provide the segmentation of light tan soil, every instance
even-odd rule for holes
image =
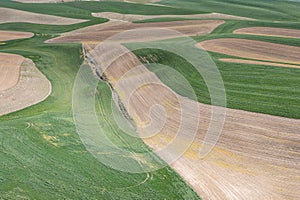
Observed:
[[[221,60],[219,61],[234,63],[251,64],[256,65],[260,65],[273,66],[282,67],[295,68],[299,68],[300,70],[300,66],[294,65],[285,64],[277,63],[268,62],[260,61],[249,60],[239,59],[226,58],[222,58],[218,60]]]
[[[184,154],[171,165],[195,190],[203,199],[238,199],[297,199],[300,195],[300,137],[299,132],[300,120],[290,119],[238,110],[226,109],[227,115],[224,127],[218,143],[210,154],[204,158],[199,158],[199,152],[211,121],[211,106],[199,103],[179,96],[166,86],[137,59],[133,53],[119,55],[125,51],[102,47],[96,47],[91,53],[97,62],[102,62],[101,67],[109,81],[118,93],[130,115],[136,123],[138,132],[146,144],[150,146],[163,160],[168,161],[180,151],[182,147],[186,145],[191,137],[193,137],[192,131],[195,124],[200,126],[197,129],[197,135],[192,144]],[[161,152],[169,143],[175,144],[175,148]],[[200,108],[200,114],[195,110],[195,105]],[[111,58],[117,58],[113,63],[109,62]],[[162,109],[154,109],[156,105],[160,105]],[[126,48],[121,46],[120,50]],[[196,119],[200,120],[199,125]]]
[[[51,39],[46,42],[51,43],[57,43],[76,42],[80,42],[84,43],[89,42],[97,42],[105,40],[115,34],[133,29],[144,28],[152,29],[150,28],[163,28],[168,29],[175,30],[183,34],[190,35],[200,35],[207,34],[213,31],[215,28],[224,23],[224,20],[188,20],[186,21],[160,22],[154,23],[134,24],[129,22],[117,21],[110,21],[106,23],[92,26],[67,33],[63,34],[63,35],[56,38]],[[162,34],[148,36],[146,31],[144,35],[137,35],[137,38],[142,41],[156,40],[175,37],[172,35],[160,35]]]
[[[93,16],[96,17],[106,18],[112,20],[118,20],[131,22],[141,20],[159,18],[190,18],[209,19],[209,18],[216,19],[228,19],[247,20],[253,20],[250,18],[248,18],[230,15],[218,13],[202,14],[182,15],[143,15],[127,14],[123,14],[112,12],[101,12],[99,13],[92,13]]]
[[[34,34],[29,32],[24,32],[10,31],[6,31],[0,30],[0,41],[6,41],[20,39],[30,38],[34,36]]]
[[[300,64],[300,47],[272,43],[245,39],[225,38],[216,39],[204,41],[197,44],[197,47],[205,49],[205,50],[219,53],[229,55],[245,58],[278,62],[294,64]]]
[[[265,27],[249,27],[247,28],[243,28],[235,30],[233,33],[238,34],[246,34],[255,35],[272,36],[284,37],[293,38],[300,38],[300,30],[292,29],[277,28]]]
[[[6,63],[8,63],[12,66],[7,65],[3,65],[7,67],[0,67],[0,72],[4,71],[4,73],[10,71],[10,74],[7,74],[1,81],[0,86],[3,89],[4,84],[4,90],[0,90],[0,115],[2,115],[17,111],[41,102],[49,96],[51,92],[51,84],[49,80],[36,68],[34,63],[30,59],[26,59],[21,56],[16,55],[12,54],[7,54],[3,55],[2,52],[0,56],[5,56]],[[9,78],[10,77],[15,80],[18,79],[17,83],[15,82],[12,84]],[[15,70],[11,71],[6,68],[8,67],[15,68]],[[18,62],[12,60],[17,58]],[[10,87],[9,87],[5,84],[10,84]],[[9,58],[12,61],[8,61]],[[20,72],[18,71],[20,67]],[[11,85],[16,84],[13,86]]]
[[[19,22],[23,22],[41,24],[62,25],[66,25],[79,23],[87,21],[88,20],[77,19],[55,16],[51,15],[41,14],[24,11],[13,9],[0,7],[0,14],[1,12],[0,19],[0,24],[2,23]]]
[[[5,53],[0,53],[0,92],[1,92],[10,88],[16,85],[19,79],[20,71],[20,67],[21,65],[24,61],[24,57],[18,55]]]

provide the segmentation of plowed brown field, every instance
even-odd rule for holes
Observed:
[[[239,59],[226,58],[222,58],[218,60],[221,60],[219,61],[234,63],[248,64],[259,65],[273,66],[280,67],[298,68],[300,68],[300,66],[294,65],[285,64],[277,63],[268,62],[260,61],[251,60]]]
[[[21,65],[24,61],[24,57],[18,55],[5,53],[0,53],[0,92],[1,92],[12,87],[16,85],[19,79],[20,71],[20,67]]]
[[[29,38],[34,36],[34,34],[29,32],[25,32],[9,31],[4,31],[0,30],[0,41],[5,41],[18,39],[22,39]]]
[[[155,23],[135,24],[129,22],[117,21],[110,21],[106,23],[92,26],[67,33],[55,38],[49,40],[46,42],[53,43],[78,42],[89,42],[102,41],[110,37],[115,34],[133,29],[142,28],[164,28],[178,31],[183,34],[190,35],[198,35],[207,34],[214,30],[214,29],[225,22],[222,20],[188,20],[186,21],[159,22]],[[148,36],[139,35],[136,37],[143,41],[150,40],[166,39],[175,36],[170,36],[158,35],[150,37]]]
[[[243,28],[235,30],[233,33],[240,34],[260,35],[267,36],[287,37],[290,38],[300,38],[300,30],[292,29],[277,28],[265,27],[249,27],[247,28]]]
[[[300,47],[286,45],[260,41],[250,40],[246,39],[226,38],[222,38],[220,39],[216,39],[204,41],[197,44],[197,47],[202,48],[206,50],[223,54],[252,59],[263,60],[275,62],[289,63],[294,64],[300,64]]]
[[[42,101],[50,95],[51,91],[51,84],[47,78],[36,68],[34,63],[30,60],[18,55],[2,53],[0,55],[1,59],[0,76],[0,115],[2,115],[17,111],[33,105],[38,103]]]
[[[74,24],[84,22],[88,20],[76,19],[68,18],[64,17],[60,17],[51,15],[41,14],[24,11],[8,8],[6,8],[0,7],[0,14],[1,12],[0,19],[0,23],[21,22],[33,23],[40,24],[64,25]]]
[[[137,129],[144,142],[157,152],[165,161],[170,161],[193,136],[192,131],[195,125],[199,125],[196,138],[186,152],[171,165],[178,173],[188,181],[203,199],[297,199],[300,194],[300,149],[299,144],[300,140],[299,129],[300,120],[290,119],[230,109],[226,109],[227,115],[224,127],[218,143],[210,154],[204,158],[199,158],[199,150],[202,146],[202,143],[211,121],[211,112],[212,106],[202,104],[179,96],[166,86],[137,59],[133,53],[119,54],[124,52],[124,47],[120,45],[120,50],[111,51],[111,48],[102,47],[94,50],[90,53],[97,62],[105,63],[101,67],[109,81],[118,93],[129,113],[137,125]],[[165,148],[167,144],[174,143],[176,137],[176,146],[163,152],[159,151]],[[113,58],[117,58],[113,63],[108,62]],[[200,110],[200,115],[195,108],[195,104]],[[160,105],[160,109],[155,109],[155,105]],[[198,124],[196,119],[200,120]]]

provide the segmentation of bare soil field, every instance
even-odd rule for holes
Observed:
[[[63,34],[56,38],[51,39],[46,42],[51,43],[79,42],[85,43],[88,42],[102,41],[110,37],[115,34],[133,29],[142,28],[165,28],[178,31],[183,34],[190,35],[198,35],[207,34],[213,31],[215,28],[224,23],[224,20],[191,20],[183,21],[161,22],[154,23],[136,24],[132,24],[134,23],[119,21],[110,21],[106,23],[92,26],[67,33]],[[149,40],[149,35],[143,37],[143,34],[138,36],[142,38],[139,40],[145,41],[162,39],[167,38],[172,38],[172,36],[168,36],[160,35],[152,36]]]
[[[4,53],[0,53],[0,61],[1,59],[0,68],[0,92],[1,92],[12,87],[16,85],[19,79],[20,71],[20,67],[23,62],[24,62],[25,58],[21,56],[13,54]]]
[[[24,32],[10,31],[6,31],[0,30],[0,41],[6,41],[20,39],[30,38],[34,36],[34,34],[29,32]]]
[[[159,18],[189,18],[210,19],[208,18],[217,19],[227,19],[246,20],[253,20],[250,18],[248,18],[230,15],[218,13],[202,14],[181,15],[143,15],[127,14],[123,14],[112,12],[102,12],[100,13],[92,13],[93,16],[96,17],[106,18],[112,20],[118,20],[130,22],[141,20]]]
[[[249,27],[247,28],[243,28],[235,30],[233,33],[238,34],[246,34],[255,35],[272,36],[282,37],[295,38],[300,38],[300,30],[292,29],[277,28],[265,27]]]
[[[102,63],[100,71],[104,71],[105,76],[119,95],[128,112],[136,123],[138,132],[146,144],[150,146],[161,158],[168,162],[174,158],[181,151],[185,151],[181,147],[188,144],[193,135],[193,130],[196,126],[196,137],[185,153],[171,165],[195,190],[203,199],[297,199],[300,195],[300,165],[299,128],[300,120],[284,118],[232,109],[226,109],[227,115],[223,130],[217,144],[210,154],[203,158],[199,158],[199,151],[211,121],[212,106],[199,103],[180,96],[175,93],[158,79],[155,74],[149,71],[138,59],[133,53],[129,52],[123,55],[125,47],[116,44],[98,47],[86,54],[97,62]],[[92,49],[88,45],[84,45],[85,50]],[[173,148],[167,148],[169,144],[174,144]],[[200,115],[194,107],[200,108]],[[112,58],[116,58],[113,62],[109,62]]]
[[[222,58],[218,60],[221,60],[219,61],[234,63],[248,64],[259,65],[274,66],[281,67],[296,68],[300,68],[300,66],[294,65],[285,64],[277,63],[268,62],[260,61],[251,60],[239,59],[223,58]]]
[[[204,41],[197,44],[196,46],[205,50],[219,53],[229,55],[245,58],[278,62],[294,64],[300,64],[300,47],[272,43],[245,39],[225,38],[216,39]]]
[[[0,23],[21,22],[33,23],[40,24],[62,25],[66,25],[79,23],[87,21],[87,20],[69,18],[56,16],[51,15],[41,14],[24,11],[14,9],[6,8],[1,7],[0,10],[1,15],[0,16]]]
[[[34,63],[30,60],[18,55],[1,53],[0,82],[0,115],[2,115],[17,111],[41,102],[49,96],[51,92],[51,84],[49,80],[36,68]]]

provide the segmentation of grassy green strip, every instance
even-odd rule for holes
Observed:
[[[258,19],[274,21],[300,21],[300,3],[289,1],[273,0],[275,1],[265,0],[254,0],[250,1],[238,0],[188,0],[184,1],[180,0],[164,0],[158,3],[162,4],[175,7],[188,9],[192,9],[207,12],[215,12],[234,15]]]
[[[213,33],[232,33],[234,30],[247,27],[266,27],[279,28],[296,29],[300,30],[300,23],[298,22],[277,22],[259,21],[251,21],[233,20],[226,20],[226,23],[216,28]]]
[[[227,107],[237,109],[280,116],[292,118],[300,118],[300,114],[298,111],[298,107],[300,104],[300,69],[275,67],[259,65],[239,64],[222,62],[218,60],[219,58],[230,57],[228,56],[212,53],[210,53],[219,70],[223,79],[226,91],[227,99]],[[157,63],[172,67],[182,75],[190,84],[194,90],[199,102],[210,104],[210,98],[207,87],[202,77],[193,67],[193,66],[184,59],[172,53],[155,49],[142,49],[134,52],[136,55],[144,57],[151,55],[157,59]],[[176,77],[169,77],[167,68],[159,67],[160,68],[154,66],[148,68],[154,73],[166,84],[178,93],[184,96],[185,92],[171,84],[168,84],[170,79],[176,79]]]
[[[55,3],[22,3],[11,1],[3,0],[5,1],[0,1],[0,7],[4,7],[21,10],[37,13],[53,15],[65,17],[75,18],[84,19],[91,19],[92,17],[89,11],[84,9],[76,8],[60,3],[59,4]]]
[[[22,22],[16,23],[10,23],[0,24],[0,30],[9,30],[22,31],[26,31],[35,33],[56,34],[57,34],[70,31],[84,27],[102,23],[106,22],[109,20],[102,18],[93,18],[92,20],[85,22],[77,24],[67,25],[45,25],[41,24],[23,23]]]
[[[297,108],[300,103],[300,70],[296,69],[258,65],[242,64],[221,62],[218,58],[237,58],[235,57],[211,52],[210,54],[219,69],[224,81],[226,91],[228,107],[231,108],[292,118],[300,118],[300,114]],[[232,31],[236,29],[251,26],[262,26],[299,29],[299,23],[277,23],[258,21],[225,20],[227,22],[219,27],[211,34],[193,37],[198,42],[206,40],[221,38],[238,38],[263,41],[296,46],[300,46],[300,39],[288,38],[236,34],[232,34]],[[200,102],[210,104],[210,98],[207,87],[203,79],[189,63],[184,59],[172,53],[154,49],[143,49],[134,52],[136,55],[144,57],[151,55],[157,58],[158,63],[172,67],[184,76],[189,82],[193,88]],[[186,92],[179,88],[174,87],[174,84],[169,84],[171,79],[177,79],[168,75],[168,70],[155,65],[147,67],[152,71],[166,84],[178,93],[184,96]]]
[[[176,8],[164,6],[160,6],[140,4],[123,2],[85,2],[79,2],[81,1],[54,4],[56,3],[44,3],[40,4],[30,3],[23,3],[8,1],[0,1],[0,7],[4,7],[22,10],[26,11],[59,16],[84,19],[88,19],[92,18],[90,12],[115,12],[127,14],[157,15],[178,14],[178,15],[189,14],[204,13],[197,10],[190,9]]]
[[[78,2],[69,2],[64,4],[67,5],[77,8],[88,10],[92,12],[115,12],[125,14],[130,14],[151,15],[166,15],[171,14],[178,15],[202,13],[206,13],[198,10],[195,10],[191,8],[187,9],[182,8],[178,8],[163,6],[159,6],[143,4],[132,3],[122,2],[104,2],[106,1],[98,2],[80,2],[76,1]]]

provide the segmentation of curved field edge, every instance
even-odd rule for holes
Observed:
[[[247,34],[254,35],[271,36],[279,37],[296,38],[300,39],[300,30],[292,29],[273,28],[261,27],[248,27],[246,28],[238,29],[234,31],[234,33],[239,34]]]
[[[249,2],[245,2],[240,0],[234,0],[230,2],[223,0],[209,0],[199,1],[191,0],[187,1],[173,0],[165,0],[157,3],[159,4],[163,4],[168,6],[155,6],[155,4],[150,5],[125,2],[69,2],[56,4],[46,3],[41,4],[27,3],[25,4],[17,2],[13,2],[5,0],[5,1],[0,2],[0,6],[5,7],[14,8],[22,10],[37,12],[47,14],[77,18],[84,16],[86,18],[90,18],[90,12],[117,12],[125,14],[127,13],[136,14],[143,14],[147,15],[158,14],[186,14],[209,13],[215,12],[253,18],[253,15],[256,19],[274,21],[300,21],[300,16],[299,12],[300,4],[296,2],[286,1],[278,1],[274,4],[270,4],[270,2],[266,0],[262,1],[257,0]]]
[[[3,184],[1,188],[1,198],[15,198],[16,196],[24,198],[40,199],[46,197],[55,199],[68,198],[72,199],[83,198],[109,199],[113,198],[122,199],[133,199],[137,198],[150,199],[156,198],[163,199],[167,198],[180,199],[199,199],[193,190],[169,167],[149,173],[151,178],[139,186],[146,178],[148,174],[130,174],[117,171],[105,166],[98,161],[85,149],[76,132],[72,116],[71,103],[71,94],[74,80],[78,69],[82,62],[81,45],[77,44],[46,44],[42,43],[50,36],[36,37],[31,39],[23,40],[17,43],[11,42],[2,47],[0,51],[19,54],[33,60],[41,72],[51,81],[53,93],[41,103],[18,112],[7,115],[0,118],[1,158],[1,166],[0,179]],[[112,121],[107,105],[110,101],[110,92],[107,86],[99,84],[104,96],[100,96],[97,102],[104,108],[103,112],[106,118],[101,118],[105,121]],[[111,129],[117,130],[113,133],[118,133],[116,125],[109,122],[107,131],[111,134]],[[147,148],[140,139],[132,144],[139,148]],[[122,135],[127,140],[132,140],[126,135]],[[136,184],[137,187],[128,187]]]
[[[209,40],[203,41],[195,45],[197,48],[204,49],[210,52],[214,52],[222,54],[226,54],[231,56],[245,58],[255,60],[262,60],[269,61],[277,63],[289,63],[295,65],[300,65],[300,58],[299,56],[300,52],[300,48],[295,46],[272,43],[254,40],[234,38],[217,38],[219,39]]]
[[[300,89],[299,85],[300,81],[300,70],[298,69],[275,67],[259,65],[255,65],[231,63],[227,63],[219,61],[219,58],[230,57],[219,54],[210,53],[220,72],[223,79],[226,91],[227,101],[227,107],[230,108],[280,116],[292,118],[300,118],[300,115],[297,108],[300,103],[299,94],[300,96]],[[206,85],[201,75],[197,73],[193,66],[184,59],[172,53],[154,49],[144,49],[133,52],[140,57],[142,62],[146,60],[151,61],[154,57],[156,63],[162,64],[173,68],[189,81],[194,90],[199,102],[210,104],[210,96]],[[176,77],[171,77],[168,74],[168,69],[169,68],[155,65],[148,65],[148,69],[155,73],[163,82],[179,94],[185,96],[185,92],[180,86],[175,88],[172,79],[176,80]]]
[[[13,73],[17,73],[18,77],[17,83],[11,87],[3,91],[0,91],[1,96],[0,101],[1,108],[0,109],[0,116],[10,113],[18,111],[23,109],[37,104],[43,101],[51,94],[52,88],[50,81],[38,70],[32,60],[23,58],[23,62],[21,63],[17,72],[10,72]],[[4,84],[8,82],[9,84],[9,80],[4,80]]]
[[[32,32],[38,34],[43,34],[43,36],[48,36],[54,37],[64,32],[72,31],[73,30],[88,26],[92,26],[92,25],[104,23],[108,21],[107,19],[98,18],[94,18],[86,22],[81,23],[72,25],[60,26],[62,25],[47,25],[28,23],[20,22],[12,23],[8,23],[0,24],[0,29],[3,30],[8,30],[25,31]]]
[[[295,120],[263,115],[235,110],[226,109],[227,118],[221,135],[218,141],[218,146],[230,151],[222,155],[222,151],[217,151],[215,155],[220,158],[213,157],[213,162],[220,159],[224,161],[228,155],[233,162],[227,160],[220,166],[210,172],[205,173],[205,171],[214,168],[212,165],[202,165],[209,156],[200,159],[197,148],[192,149],[171,165],[177,170],[191,183],[199,194],[206,198],[214,196],[218,199],[235,197],[240,199],[247,198],[249,195],[258,198],[262,196],[269,197],[280,198],[283,196],[290,198],[296,197],[298,192],[278,190],[274,188],[282,188],[277,183],[283,183],[283,179],[288,181],[282,185],[284,189],[288,183],[293,183],[294,185],[287,188],[295,188],[297,184],[297,180],[289,180],[282,176],[281,172],[274,173],[269,165],[280,166],[286,166],[284,169],[279,167],[287,177],[290,177],[286,169],[296,169],[290,174],[297,174],[297,169],[295,168],[297,149],[292,153],[292,149],[297,142],[298,121]],[[184,145],[185,138],[193,138],[192,123],[185,126],[181,119],[188,119],[189,122],[197,122],[198,113],[191,103],[185,106],[190,109],[179,117],[178,110],[183,110],[177,107],[185,107],[175,101],[181,97],[175,97],[162,87],[158,86],[160,82],[156,77],[143,66],[137,72],[130,74],[131,69],[141,65],[135,56],[130,53],[123,57],[119,57],[118,53],[112,52],[117,59],[105,72],[104,79],[107,79],[119,94],[123,102],[131,101],[125,105],[130,114],[136,123],[137,127],[149,123],[147,114],[154,104],[160,104],[166,112],[151,116],[151,124],[155,124],[155,120],[161,121],[166,115],[171,117],[165,123],[161,125],[162,129],[158,132],[157,125],[152,131],[156,134],[153,136],[150,130],[144,130],[153,137],[142,138],[151,148],[158,149],[165,149],[164,153],[160,154],[162,158],[168,160],[168,156],[176,154],[179,148],[167,149],[169,142],[161,142],[164,141],[174,141],[174,136],[181,141],[176,147]],[[206,119],[200,119],[201,125],[197,133],[195,144],[204,138],[210,119],[210,106],[203,105],[200,109],[202,111],[201,116]],[[107,52],[107,48],[103,48],[102,51],[88,53],[87,57],[94,62],[105,63],[107,57],[114,57],[109,54],[103,54],[103,52]],[[292,156],[287,160],[291,161],[291,166],[287,168],[286,159],[280,164],[280,159],[288,155]],[[175,75],[167,77],[181,85],[187,85],[179,82],[179,75]],[[273,187],[268,188],[260,187],[267,182]],[[101,65],[99,65],[99,74],[106,68]],[[141,85],[148,85],[139,90],[136,84]],[[141,101],[134,100],[137,93]],[[140,134],[143,135],[143,130],[138,128]],[[283,139],[287,134],[289,135],[287,140]],[[263,181],[259,181],[259,176],[262,176]],[[183,130],[181,138],[179,129]],[[208,174],[212,174],[211,178],[207,178]],[[266,175],[262,175],[261,171],[266,172]],[[177,48],[176,43],[171,43]],[[181,168],[188,165],[187,169]],[[201,173],[206,174],[202,178]],[[176,126],[181,122],[179,128]],[[282,156],[276,153],[283,153]],[[91,59],[91,55],[96,57]],[[131,93],[135,89],[135,94]],[[268,171],[262,170],[264,167]],[[281,149],[284,145],[285,150]],[[186,155],[187,160],[183,159]],[[189,165],[190,161],[194,163]],[[245,177],[250,175],[249,179]],[[278,178],[273,179],[276,175]],[[233,175],[237,172],[237,176]],[[277,174],[272,176],[269,174]],[[213,149],[216,150],[217,146]]]
[[[21,127],[20,125],[20,130],[24,127],[29,129],[37,125],[33,122],[40,122],[45,123],[42,125],[38,124],[41,131],[37,131],[33,133],[37,134],[42,133],[46,131],[50,130],[49,133],[54,135],[43,136],[45,135],[40,136],[40,137],[44,139],[44,142],[42,146],[44,149],[44,145],[48,145],[51,147],[56,145],[51,144],[54,143],[58,143],[56,139],[59,139],[59,141],[64,141],[62,136],[70,136],[68,132],[66,131],[70,130],[70,132],[74,131],[72,126],[71,119],[68,112],[68,114],[66,114],[62,115],[59,111],[59,109],[53,110],[52,111],[51,116],[48,118],[47,115],[40,115],[45,117],[46,118],[40,121],[35,118],[34,117],[31,123],[30,119],[32,118],[26,118],[28,122],[22,121]],[[60,180],[54,180],[48,181],[47,178],[42,179],[39,183],[43,186],[41,190],[45,191],[44,187],[45,187],[51,188],[48,190],[55,190],[60,192],[66,188],[68,190],[69,188],[72,191],[70,195],[74,195],[71,197],[74,197],[76,192],[75,190],[79,190],[80,182],[81,180],[85,185],[85,187],[90,187],[88,184],[91,184],[91,181],[87,179],[83,178],[84,179],[78,180],[83,177],[79,174],[74,177],[75,181],[74,186],[68,187],[67,188],[62,184],[60,185],[56,185],[57,181],[61,181],[62,180],[58,178],[56,173],[51,172],[49,176],[54,176],[54,177],[59,179]],[[18,131],[19,126],[14,129],[14,134],[13,134],[15,138],[11,141],[17,142],[20,138],[23,139],[22,137],[29,137],[28,136],[28,135],[32,137],[30,131],[28,131],[21,135],[21,131]],[[17,188],[12,191],[16,192],[21,195],[27,195],[27,193],[24,189],[24,187],[26,191],[26,185],[24,184],[21,188]],[[72,149],[72,143],[71,145],[67,143],[65,148],[66,150],[69,146],[70,147],[69,151],[70,151],[69,157],[70,156],[72,151],[74,150],[74,154],[79,153],[81,152],[82,148],[75,149]],[[49,123],[48,119],[53,120],[55,124],[59,125],[57,131],[56,129],[52,127],[48,129],[47,128],[47,124],[50,124]],[[69,171],[67,167],[71,167],[70,163],[66,165],[68,166],[59,167],[55,170],[64,170],[68,172],[66,173],[72,174],[70,173],[75,171],[70,170]],[[111,188],[102,187],[103,190],[101,190],[104,198],[109,198],[110,193],[107,193],[107,190]],[[56,153],[52,153],[50,158],[51,160],[46,164],[52,165],[54,161],[52,161],[56,156],[57,151],[53,151]],[[70,125],[71,129],[61,129],[67,133],[58,133],[56,132],[60,132],[60,126]],[[37,180],[37,176],[32,176],[28,181],[24,180],[23,181],[27,183],[31,183],[36,181]],[[87,198],[89,194],[88,195],[87,193],[88,189],[84,188],[82,194],[82,198]],[[75,138],[73,142],[78,145],[80,146],[80,142],[78,142],[78,138],[75,137],[77,136],[71,135],[72,139],[74,136]],[[28,170],[24,172],[23,171],[24,171],[23,166],[21,165],[17,165],[17,169],[22,168],[21,173],[29,173]],[[22,53],[28,53],[26,52],[22,52],[25,50],[21,49],[11,49],[11,51],[18,51]],[[10,115],[6,118],[16,118],[19,116],[15,114]],[[96,191],[100,190],[95,187],[91,187],[92,188],[92,189],[91,193],[98,192]],[[82,166],[86,166],[84,165],[79,162],[83,160],[76,159],[76,161],[75,162]],[[69,177],[70,182],[73,182],[72,181],[69,176],[71,175],[65,175],[62,173],[60,171],[58,175],[63,175]],[[92,173],[87,172],[89,174],[88,178],[93,179],[94,177]],[[39,105],[29,109],[37,111],[38,110],[35,110]],[[49,47],[51,46],[55,48],[56,46],[56,48],[61,45],[50,45]],[[60,158],[62,163],[66,157],[67,159],[66,154],[64,158]],[[29,116],[27,111],[22,111],[22,112],[25,116],[26,112],[28,116]],[[91,158],[87,159],[87,160],[95,162],[95,160]],[[59,162],[55,162],[55,166],[60,166]],[[32,141],[30,141],[25,144],[32,145]],[[34,161],[38,159],[29,157],[28,160],[33,159]],[[44,170],[51,171],[54,169],[48,168]],[[51,195],[55,195],[59,197],[60,194],[56,195],[58,194],[51,193]],[[68,46],[69,45],[65,46],[64,50],[68,50]],[[56,137],[55,133],[56,135],[61,134],[60,137]],[[14,159],[13,156],[12,156],[7,159]],[[42,113],[39,109],[37,114]],[[39,147],[35,148],[35,150],[39,150],[40,145]],[[73,164],[75,163],[69,160],[71,159],[67,160]],[[10,149],[12,150],[12,152],[17,150],[14,149]],[[27,140],[24,138],[24,144]],[[93,170],[94,168],[92,169],[91,167],[87,169]],[[3,180],[2,177],[3,177],[1,174],[1,181]],[[68,137],[65,141],[69,141]],[[86,170],[82,170],[85,174]],[[51,110],[52,109],[49,105],[49,109]],[[50,58],[48,62],[51,62]],[[39,107],[40,110],[43,107]],[[28,163],[27,165],[23,165],[28,167]],[[99,182],[93,182],[97,184]],[[46,155],[45,153],[41,156]],[[8,129],[6,130],[12,130],[10,129],[6,128]],[[38,137],[38,136],[34,136],[34,137]],[[81,169],[76,169],[80,170],[81,172]],[[30,54],[27,55],[31,56]],[[46,143],[49,142],[50,144]],[[78,150],[78,152],[75,151]],[[23,159],[22,162],[24,162]],[[42,184],[46,185],[44,186]],[[79,192],[76,193],[79,194]],[[243,69],[242,67],[241,70]],[[69,87],[64,87],[67,88]],[[27,159],[28,155],[26,158]],[[37,168],[32,168],[35,169]]]
[[[20,74],[20,70],[21,66],[25,59],[24,57],[14,54],[0,53],[0,58],[1,62],[0,69],[1,73],[0,74],[0,93],[6,90],[15,86],[19,81]]]
[[[24,32],[12,31],[8,31],[0,30],[0,42],[9,41],[11,40],[22,39],[30,38],[34,36],[34,34],[30,32]]]
[[[228,19],[224,19],[226,22],[214,30],[213,33],[223,34],[226,33],[231,33],[235,30],[243,28],[254,27],[265,27],[280,28],[295,29],[300,30],[300,22],[279,22],[281,21],[275,22],[266,21],[246,20]],[[163,17],[159,18],[154,18],[142,20],[137,20],[132,22],[137,23],[142,23],[161,22],[177,21],[194,20],[206,20],[206,18],[192,18],[172,17]]]
[[[300,70],[287,68],[285,69],[270,66],[233,63],[225,63],[218,60],[221,58],[239,58],[231,56],[210,52],[209,53],[220,70],[224,82],[228,101],[227,107],[231,108],[292,118],[300,118],[300,114],[297,111],[297,106],[300,102],[299,97],[300,93],[299,86],[299,78]],[[259,26],[282,28],[288,28],[299,29],[298,23],[287,23],[256,21],[225,20],[227,22],[216,28],[211,34],[193,37],[197,42],[219,38],[238,38],[255,40],[295,46],[300,46],[300,40],[293,38],[287,38],[263,36],[247,35],[233,34],[232,32],[237,29],[246,27]],[[155,63],[165,64],[173,68],[183,75],[188,80],[195,91],[199,102],[210,104],[210,97],[205,84],[202,78],[190,64],[184,59],[169,52],[164,52],[159,50],[149,49],[143,49],[133,52],[141,58],[146,56],[151,62],[151,57],[156,57]],[[167,85],[172,86],[172,84],[168,84],[167,71],[156,66],[149,66],[149,69],[154,72]],[[185,92],[178,88],[171,88],[184,96]]]

